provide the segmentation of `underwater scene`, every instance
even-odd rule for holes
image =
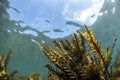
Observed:
[[[0,80],[120,80],[120,0],[0,0]]]

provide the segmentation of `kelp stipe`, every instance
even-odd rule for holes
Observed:
[[[58,80],[110,80],[111,76],[111,72],[108,71],[109,65],[110,67],[111,60],[111,56],[112,50],[108,47],[106,48],[106,52],[104,53],[100,45],[94,35],[90,28],[85,25],[84,26],[87,32],[83,32],[79,30],[76,32],[79,34],[73,34],[71,37],[71,41],[65,40],[67,41],[62,40],[58,41],[57,40],[53,41],[54,44],[57,49],[53,49],[48,45],[47,44],[43,46],[38,42],[36,40],[36,43],[39,47],[42,52],[47,56],[51,63],[52,63],[58,68],[53,67],[48,64],[45,66],[52,72],[51,74],[56,76],[60,79],[55,79]]]

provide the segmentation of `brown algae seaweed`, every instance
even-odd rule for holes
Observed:
[[[7,65],[9,60],[12,55],[12,50],[9,50],[6,56],[0,55],[0,80],[13,80],[11,79],[14,75],[15,73],[16,75],[17,71],[14,71],[10,73],[7,71]]]
[[[59,78],[60,79],[54,79],[57,80],[92,80],[110,80],[111,76],[112,78],[112,73],[113,72],[109,71],[109,67],[111,62],[112,56],[111,58],[112,48],[108,47],[106,48],[106,52],[103,51],[100,44],[99,43],[95,37],[93,33],[90,28],[85,25],[84,26],[87,32],[83,32],[79,30],[78,29],[77,34],[73,34],[71,37],[71,41],[69,40],[63,41],[65,40],[59,40],[61,41],[54,40],[53,42],[56,48],[57,49],[53,49],[48,45],[47,44],[43,46],[38,42],[36,40],[36,43],[39,47],[40,49],[48,58],[57,68],[53,67],[48,64],[46,66],[52,73],[50,74],[53,74]]]
[[[42,52],[47,56],[51,63],[55,64],[54,65],[46,64],[45,67],[49,69],[48,76],[44,79],[42,79],[40,75],[36,73],[31,74],[33,75],[21,77],[20,76],[16,76],[14,75],[18,72],[17,71],[9,72],[7,70],[7,65],[12,55],[12,50],[9,50],[6,56],[2,55],[0,55],[0,80],[119,80],[120,78],[120,59],[119,50],[114,64],[111,63],[113,49],[115,45],[115,40],[112,46],[105,49],[105,52],[101,47],[101,46],[95,37],[91,29],[85,25],[85,27],[84,25],[86,31],[84,32],[83,32],[79,30],[78,29],[77,34],[75,34],[71,35],[71,40],[54,40],[53,42],[55,46],[54,48],[53,48],[46,44],[44,45],[36,41],[36,43],[39,47]],[[114,68],[110,70],[111,66],[111,64]]]
[[[5,55],[0,55],[0,80],[42,80],[41,76],[38,74],[34,73],[31,75],[27,77],[26,75],[26,77],[24,76],[25,77],[15,76],[15,74],[19,72],[16,71],[10,72],[7,71],[7,67],[9,60],[11,57],[13,52],[11,51],[13,50],[9,50],[7,54],[4,56]]]

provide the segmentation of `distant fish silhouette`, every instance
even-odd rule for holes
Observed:
[[[45,20],[45,22],[50,23],[50,21],[49,20]]]
[[[117,36],[115,32],[115,35],[113,39],[113,43],[112,48],[113,49],[117,40]]]
[[[66,24],[67,25],[71,25],[79,27],[82,27],[79,23],[71,21],[67,21]]]
[[[53,29],[54,32],[65,32],[59,29]]]

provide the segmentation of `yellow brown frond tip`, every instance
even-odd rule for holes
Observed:
[[[58,68],[53,67],[48,64],[47,68],[54,74],[58,76],[59,79],[66,80],[100,80],[109,80],[111,76],[111,72],[108,69],[111,62],[111,58],[112,50],[111,52],[109,48],[110,47],[106,48],[106,53],[104,53],[101,47],[101,46],[95,37],[91,29],[84,25],[86,32],[83,32],[79,30],[76,32],[79,34],[74,34],[71,36],[71,40],[64,40],[56,41],[58,40],[53,41],[54,45],[55,45],[56,49],[51,48],[49,45],[40,46],[40,50],[42,48],[43,53],[48,57],[48,59]],[[38,42],[38,46],[40,45]],[[104,55],[105,54],[107,55]]]

